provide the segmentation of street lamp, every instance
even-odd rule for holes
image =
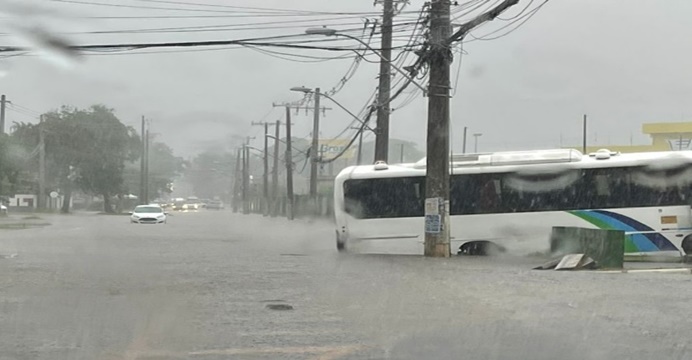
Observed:
[[[247,148],[252,149],[259,152],[259,153],[264,154],[264,151],[258,148],[254,147],[250,145],[245,145]]]
[[[480,133],[475,133],[473,134],[474,138],[474,153],[478,153],[478,138],[484,134]]]
[[[396,66],[389,60],[383,57],[381,53],[372,48],[372,47],[362,40],[356,37],[346,34],[338,32],[338,30],[324,27],[319,28],[310,28],[305,31],[306,34],[311,35],[335,36],[339,36],[348,38],[357,41],[380,58],[389,63],[389,65],[417,87],[423,91],[424,95],[428,95],[428,90],[423,86],[418,83],[408,74],[403,70]]]
[[[276,138],[277,137],[271,134],[265,134],[265,137],[267,137],[278,141],[286,145],[287,145],[286,141]],[[300,149],[293,146],[291,146],[292,149],[299,152],[300,153],[305,155],[309,155],[310,154],[306,152],[301,150]]]

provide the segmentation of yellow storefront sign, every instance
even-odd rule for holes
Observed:
[[[355,155],[356,146],[352,145],[350,148],[346,149],[349,144],[349,140],[341,139],[320,139],[319,142],[319,153],[323,159],[330,159],[335,157],[344,152],[340,159],[352,159]]]

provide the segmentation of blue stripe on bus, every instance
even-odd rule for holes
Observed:
[[[588,214],[593,217],[604,222],[614,229],[625,231],[642,231],[614,217],[610,214],[595,210],[593,211],[587,211]],[[633,234],[629,235],[631,240],[637,249],[641,252],[648,252],[659,251],[659,248],[647,237],[642,234]]]
[[[608,211],[600,210],[594,210],[594,212],[608,216],[621,222],[640,232],[651,231],[655,231],[655,230],[640,222],[624,215]],[[676,251],[678,250],[666,237],[659,233],[651,233],[647,234],[633,234],[636,235],[640,235],[644,236],[659,250],[664,251],[669,250]]]

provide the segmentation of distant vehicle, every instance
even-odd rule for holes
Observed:
[[[690,205],[692,197],[692,151],[661,152],[622,154],[603,149],[591,154],[583,154],[577,150],[559,149],[551,150],[454,155],[450,160],[450,177],[449,228],[451,241],[462,251],[475,248],[475,244],[496,243],[511,252],[545,251],[548,247],[552,227],[557,226],[620,230],[626,234],[624,253],[629,257],[664,256],[680,257],[684,254],[692,254],[692,215]],[[430,224],[425,224],[425,191],[426,159],[413,164],[388,165],[384,163],[346,168],[335,179],[335,194],[336,244],[338,250],[344,250],[349,242],[385,239],[403,239],[424,240],[424,224],[434,227],[435,205],[431,206]]]
[[[152,224],[167,223],[167,215],[164,211],[160,206],[152,205],[140,205],[135,208],[131,214],[130,219],[131,223],[146,224]]]
[[[202,203],[198,197],[192,196],[186,199],[185,203],[182,207],[183,210],[198,210],[203,207]]]
[[[183,208],[186,204],[186,203],[185,199],[181,198],[177,198],[173,200],[170,206],[171,210],[176,211],[181,211],[185,209]]]
[[[155,204],[165,209],[171,206],[171,203],[172,202],[161,199],[154,199],[150,204],[150,205],[154,205]]]
[[[3,216],[8,214],[8,210],[7,206],[6,206],[2,204],[0,204],[0,215],[4,215]]]
[[[208,203],[207,208],[207,209],[214,210],[220,210],[224,209],[224,205],[222,201],[220,200],[212,200]]]

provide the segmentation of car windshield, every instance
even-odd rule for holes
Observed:
[[[147,206],[145,207],[137,207],[134,212],[139,213],[161,213],[163,212],[162,208],[158,207]]]

